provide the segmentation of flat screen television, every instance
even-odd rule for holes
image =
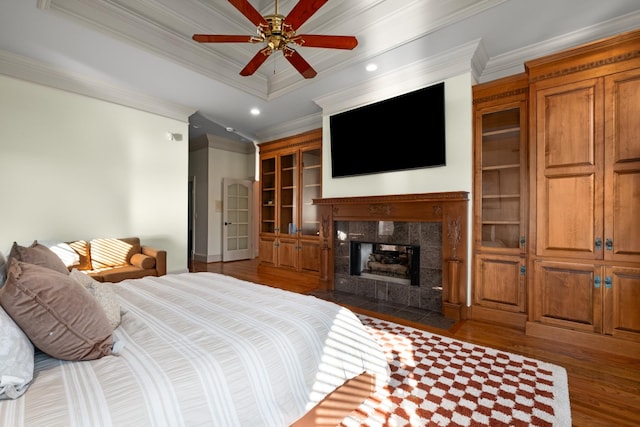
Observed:
[[[444,82],[382,101],[330,116],[331,159],[333,178],[441,166],[446,165],[445,114],[444,107],[445,101]]]

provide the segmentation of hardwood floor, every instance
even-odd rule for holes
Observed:
[[[567,369],[573,426],[603,426],[611,427],[640,426],[640,355],[635,358],[618,356],[611,353],[582,348],[568,343],[564,344],[526,335],[521,331],[488,323],[475,321],[460,321],[448,330],[433,328],[403,319],[350,306],[353,311],[359,312],[469,342],[522,355],[562,366]],[[301,293],[309,293],[321,286],[318,280],[297,273],[258,268],[257,260],[249,260],[224,263],[212,263],[208,264],[193,262],[190,271],[209,271],[225,274],[249,281],[282,288]]]

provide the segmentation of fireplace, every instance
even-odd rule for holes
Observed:
[[[360,296],[380,302],[386,302],[438,312],[442,312],[442,225],[437,222],[421,222],[381,221],[335,221],[334,226],[334,290]],[[370,263],[369,256],[379,259]],[[384,226],[386,232],[380,233]]]
[[[313,203],[320,207],[320,228],[321,256],[320,279],[326,282],[326,290],[343,290],[377,299],[413,305],[418,301],[419,307],[440,312],[446,317],[456,319],[466,319],[468,252],[467,240],[468,206],[468,192],[449,192],[380,196],[370,196],[314,199]],[[413,246],[419,247],[419,286],[386,280],[379,274],[372,278],[367,275],[351,275],[351,263],[349,256],[352,241],[363,243],[376,243]]]
[[[349,275],[367,277],[373,279],[384,280],[414,286],[420,286],[420,246],[370,242],[360,242],[354,240],[350,241],[349,257]]]
[[[358,276],[416,286],[420,285],[419,275],[420,269],[420,246],[413,245],[351,241],[349,255],[350,275]]]

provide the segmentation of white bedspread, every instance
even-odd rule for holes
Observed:
[[[337,305],[312,297],[254,284],[213,273],[186,273],[124,281],[115,286],[123,312],[121,325],[114,332],[114,339],[123,346],[118,355],[87,362],[67,362],[37,354],[34,382],[20,399],[0,401],[0,426],[47,426],[101,426],[287,426],[298,419],[337,386],[365,371],[376,373],[379,387],[388,380],[388,365],[383,352],[352,312]]]

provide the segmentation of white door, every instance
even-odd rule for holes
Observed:
[[[251,258],[251,231],[252,183],[248,180],[240,180],[224,178],[223,183],[223,246],[222,261],[224,262]]]

